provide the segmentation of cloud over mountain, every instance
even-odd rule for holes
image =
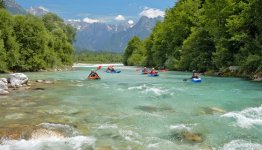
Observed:
[[[126,18],[122,15],[117,15],[115,18],[115,20],[120,21],[124,21],[125,19]]]
[[[83,22],[90,23],[90,24],[95,23],[101,22],[100,21],[96,19],[92,19],[87,17],[83,19]]]
[[[160,10],[161,9],[151,8],[145,7],[147,8],[143,8],[145,9],[138,15],[143,16],[145,16],[149,18],[151,18],[164,17],[165,16],[165,12]]]

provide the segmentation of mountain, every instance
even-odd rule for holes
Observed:
[[[13,14],[20,14],[24,15],[27,14],[26,10],[23,8],[18,4],[17,4],[15,0],[4,0],[5,6],[8,11]]]
[[[104,45],[103,49],[106,50],[113,50],[119,52],[123,52],[126,47],[128,43],[128,42],[132,37],[137,36],[143,40],[150,35],[151,32],[153,28],[156,24],[157,22],[162,20],[162,17],[153,18],[149,18],[144,16],[140,18],[140,19],[133,27],[125,31],[120,32],[113,34],[110,38]]]
[[[36,16],[41,16],[46,14],[49,13],[49,10],[41,6],[37,7],[31,7],[26,11],[29,13]]]
[[[137,36],[141,38],[142,39],[144,39],[150,35],[152,29],[158,21],[162,20],[162,17],[154,18],[149,18],[144,16],[140,18],[140,20],[134,25],[122,23],[114,25],[110,24],[100,23],[94,23],[92,24],[83,22],[79,20],[67,20],[66,23],[71,25],[77,29],[76,41],[73,45],[78,49],[86,49],[95,51],[99,51],[101,50],[106,51],[119,52],[123,52],[126,47],[128,42],[133,36]]]

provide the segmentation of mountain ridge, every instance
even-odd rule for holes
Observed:
[[[142,16],[137,23],[133,25],[121,23],[116,25],[101,23],[85,23],[79,20],[77,20],[65,21],[69,24],[78,29],[77,32],[76,40],[74,44],[74,46],[78,49],[87,49],[95,51],[106,51],[119,52],[123,52],[128,42],[133,36],[137,36],[142,39],[144,39],[149,36],[153,28],[157,22],[162,20],[163,18],[162,17],[150,18],[143,16]]]
[[[15,15],[19,14],[23,15],[27,14],[26,10],[21,6],[17,3],[16,2],[15,0],[3,0],[6,8],[10,13]]]

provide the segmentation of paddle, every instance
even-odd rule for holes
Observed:
[[[96,70],[97,71],[101,69],[102,67],[103,66],[98,66]]]
[[[193,78],[186,78],[184,79],[182,80],[184,81],[191,80]]]

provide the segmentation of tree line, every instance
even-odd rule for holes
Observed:
[[[60,67],[67,65],[72,65],[74,58],[74,50],[72,44],[74,40],[76,32],[74,28],[70,26],[65,24],[63,20],[55,14],[49,13],[41,17],[37,17],[32,15],[12,15],[7,12],[4,8],[4,4],[0,0],[0,72],[15,71],[37,71],[41,69],[45,69],[49,68]]]
[[[229,66],[237,66],[239,74],[262,74],[262,0],[179,0],[173,8],[166,10],[166,15],[163,21],[157,23],[150,36],[143,41],[137,37],[133,37],[129,42],[124,54],[123,61],[124,65],[133,65],[155,67],[161,67],[176,70],[195,70],[200,72],[204,72],[208,71],[215,72],[219,71],[223,72],[227,71]]]
[[[118,53],[106,52],[96,52],[92,51],[82,50],[81,52],[75,53],[75,57],[74,61],[78,63],[121,63],[123,60],[123,54]]]

